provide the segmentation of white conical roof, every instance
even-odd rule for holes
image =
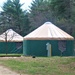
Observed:
[[[65,32],[50,22],[47,22],[45,23],[41,26],[36,29],[24,37],[25,40],[73,40],[74,38],[70,35]]]
[[[19,42],[23,41],[23,37],[11,29],[8,29],[7,31],[0,35],[0,41],[4,41],[5,42],[6,41],[5,39],[7,36],[7,41],[8,41],[13,42]]]

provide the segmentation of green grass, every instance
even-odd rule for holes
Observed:
[[[75,75],[75,58],[73,57],[49,57],[51,58],[47,57],[38,57],[34,58],[30,57],[19,57],[15,58],[10,58],[8,59],[0,58],[0,64],[5,66],[13,70],[22,74],[35,75]]]
[[[19,57],[23,54],[0,54],[0,57]]]

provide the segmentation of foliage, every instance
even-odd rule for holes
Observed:
[[[31,5],[32,5],[30,8],[29,21],[30,19],[31,25],[31,26],[35,27],[35,28],[39,26],[45,22],[46,21],[50,21],[50,19],[53,20],[49,17],[51,17],[51,12],[49,3],[51,3],[45,0],[36,0],[34,1],[33,1]]]
[[[51,0],[51,7],[54,12],[54,13],[57,17],[69,19],[71,15],[70,12],[71,11],[70,8],[70,0]]]
[[[7,2],[6,3],[4,3],[4,5],[3,5],[2,9],[4,10],[1,12],[1,16],[0,19],[2,24],[1,25],[6,28],[3,30],[10,28],[14,29],[16,32],[20,33],[21,35],[25,35],[25,33],[27,34],[29,30],[29,20],[28,20],[28,16],[27,16],[28,13],[25,11],[23,11],[21,7],[24,5],[20,3],[20,0],[7,0]],[[24,29],[27,29],[28,28],[28,31]],[[24,33],[24,32],[26,32]],[[2,19],[3,19],[3,20]],[[8,27],[7,27],[8,26]]]

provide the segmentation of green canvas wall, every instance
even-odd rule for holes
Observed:
[[[23,43],[21,43],[17,48],[18,42],[0,42],[0,54],[7,54],[5,53],[10,54],[15,53],[13,54],[17,53],[21,53],[22,55],[23,51],[23,45],[22,47]]]
[[[51,45],[51,51],[52,51],[51,55],[54,56],[60,56],[61,54],[61,52],[58,47],[58,40],[24,40],[23,43],[23,55],[34,56],[32,55],[39,56],[47,56],[46,42],[47,43],[48,41]],[[66,43],[66,51],[64,51],[62,55],[65,56],[72,56],[73,54],[73,40],[67,40]]]

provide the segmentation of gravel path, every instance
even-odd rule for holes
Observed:
[[[15,72],[14,72],[9,69],[5,67],[0,65],[0,75],[21,75],[23,74],[19,74]]]

